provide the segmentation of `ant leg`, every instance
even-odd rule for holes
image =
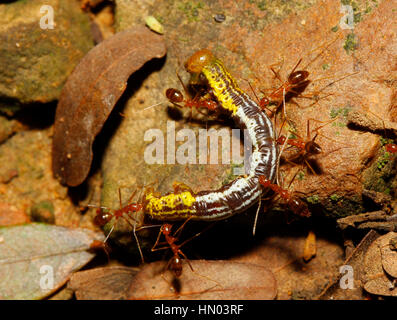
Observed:
[[[306,159],[304,159],[304,161],[307,166],[314,175],[318,175]]]
[[[133,224],[124,216],[125,215],[121,216],[126,222],[130,224],[131,228],[132,226],[134,230],[134,235],[136,239],[135,229],[136,231],[136,226],[138,222],[132,215],[130,211],[127,212],[124,212],[129,219],[133,220],[134,223]],[[120,205],[120,209],[122,209],[123,208],[122,203],[121,191],[121,187],[118,188],[119,201]],[[136,194],[138,190],[134,190],[127,202],[127,204],[130,204],[130,202]],[[139,244],[138,245],[139,247]]]
[[[254,221],[253,230],[253,236],[255,236],[256,229],[258,217],[261,206],[261,202],[262,198],[260,196],[258,206],[255,217]]]
[[[154,247],[150,250],[153,252],[163,250],[170,249],[170,247],[167,243],[167,246],[163,247],[155,248]]]
[[[187,88],[183,82],[180,76],[176,70],[176,74],[180,82],[183,87],[184,91],[188,96],[189,94],[189,92]]]
[[[299,93],[300,94],[296,97],[299,98],[304,98],[306,99],[317,100],[308,106],[300,107],[302,109],[306,109],[312,107],[316,104],[317,104],[320,99],[324,99],[330,96],[336,94],[334,93],[329,93],[321,97],[318,96],[326,89],[336,83],[345,79],[346,78],[356,74],[360,72],[355,72],[350,74],[346,75],[327,84],[318,90],[311,93],[311,96],[303,95]],[[324,78],[319,78],[309,81],[312,83],[323,80],[331,78],[332,77],[322,77]]]
[[[336,121],[337,118],[325,122],[315,119],[309,118],[308,121],[313,121],[323,123],[325,123],[310,132],[316,132],[316,136],[319,136],[324,137],[324,138],[337,143],[342,144],[348,147],[354,147],[354,146],[349,144],[343,143],[341,142],[324,135],[319,132],[320,129],[333,122]],[[314,138],[310,141],[314,141],[315,138]],[[308,125],[308,131],[309,129],[309,123]],[[310,134],[309,137],[310,139]]]
[[[133,234],[135,238],[135,240],[137,244],[138,250],[140,254],[142,263],[143,264],[145,263],[143,255],[139,241],[138,237],[137,237],[135,225],[134,224],[133,233]]]
[[[313,118],[309,118],[307,121],[307,131],[308,139],[310,139],[310,132],[314,132],[318,133],[318,129],[319,130],[324,127],[333,122],[337,119],[336,118],[328,121],[321,121]],[[320,126],[311,131],[310,130],[310,121],[319,122],[317,123],[322,123],[324,124]]]
[[[267,107],[268,106],[262,104],[261,101],[256,94],[251,84],[248,80],[244,79],[248,82],[248,84],[256,99],[258,104],[262,109],[262,110],[265,109],[272,114],[273,114],[273,111]]]
[[[307,99],[316,100],[316,101],[306,106],[302,106],[297,103],[294,101],[295,104],[298,105],[299,108],[303,110],[310,108],[317,104],[320,101],[318,100],[324,99],[330,96],[334,95],[334,93],[330,93],[326,95],[321,97],[315,98],[299,94],[301,95],[298,96],[294,98],[303,98]]]
[[[286,162],[295,166],[299,165],[299,163],[293,161],[293,160],[298,159],[302,156],[303,152],[299,152],[296,156],[293,156],[293,157],[289,159],[285,159]]]
[[[194,270],[190,262],[190,261],[184,253],[180,250],[178,250],[178,253],[182,255],[185,261],[186,261],[190,268],[192,272],[197,275],[211,281],[216,283],[218,286],[222,288],[223,287],[219,282],[215,280],[210,278],[210,277],[200,274],[194,271]]]
[[[185,108],[181,105],[175,102],[172,102],[170,101],[172,104],[182,109],[183,109]]]
[[[316,48],[309,52],[309,54],[313,52],[319,48],[322,48],[323,46],[323,50],[321,50],[319,54],[318,54],[311,60],[309,62],[303,69],[306,70],[308,66],[312,63],[326,50],[335,42],[340,38],[344,35],[343,34],[339,34],[339,35],[334,38],[336,39],[331,40],[330,43],[326,44],[325,42],[325,44],[321,46]]]
[[[112,226],[111,229],[105,238],[105,240],[103,241],[105,244],[108,239],[111,233],[113,232],[115,225],[116,221]]]
[[[258,103],[258,105],[260,101],[253,88],[250,82],[248,81],[250,80],[245,79],[243,79],[247,81],[249,86],[255,97]]]
[[[214,223],[213,223],[209,225],[201,231],[197,233],[191,237],[184,241],[179,245],[178,246],[179,248],[186,244],[188,242],[199,236],[203,233],[208,230],[214,226]]]
[[[174,233],[173,236],[176,237],[180,236],[180,234],[183,229],[188,221],[192,219],[193,218],[192,216],[187,219],[185,221]]]
[[[155,243],[151,249],[152,252],[160,250],[164,250],[169,248],[169,246],[157,248],[157,246],[161,243],[159,242],[162,232],[161,228],[159,232]]]
[[[274,71],[274,70],[271,66],[270,68],[271,70],[274,74],[277,79],[282,83],[283,83],[283,81],[280,76],[278,72]]]
[[[169,268],[172,260],[171,258],[167,263],[161,274],[162,279],[170,286],[170,291],[176,291],[172,282],[167,279],[164,274],[165,274],[166,271],[170,269]]]
[[[302,170],[298,168],[298,169],[295,173],[293,177],[289,183],[287,188],[288,190],[291,186],[297,175],[297,174]]]
[[[131,223],[131,221],[127,219],[124,215],[120,216],[125,221],[129,224],[133,231],[132,231],[139,251],[142,263],[144,263],[144,259],[141,247],[136,232],[136,226],[137,222],[133,217],[128,214],[127,215],[128,217],[134,221],[134,223]],[[112,228],[107,237],[106,236],[106,240],[110,235],[110,234],[113,230],[114,226],[114,223],[112,227]],[[139,226],[138,230],[142,229]]]
[[[298,163],[294,162],[293,161],[293,160],[298,159],[302,156],[304,157],[305,155],[305,151],[301,151],[295,156],[289,159],[285,159],[285,161],[293,165],[298,165]],[[309,169],[314,175],[319,175],[316,172],[309,163],[306,158],[303,158],[304,163],[306,164]]]
[[[293,73],[294,73],[297,67],[298,67],[302,60],[302,59],[301,57],[295,66],[290,73],[289,76]]]
[[[193,273],[194,271],[194,270],[189,260],[185,254],[179,249],[178,248],[178,253],[182,255],[184,259],[188,264],[190,268],[192,271]]]

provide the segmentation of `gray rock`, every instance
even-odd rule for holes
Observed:
[[[23,104],[40,103],[48,103],[58,98],[65,80],[78,62],[93,45],[90,29],[89,17],[81,11],[78,2],[65,0],[50,0],[45,3],[53,8],[54,20],[54,29],[42,29],[39,21],[50,22],[46,17],[49,11],[41,9],[44,3],[39,0],[30,1],[19,1],[0,5],[0,108],[4,111],[11,111]]]

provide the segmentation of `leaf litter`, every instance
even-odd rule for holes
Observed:
[[[68,280],[72,272],[76,271],[89,262],[96,254],[89,252],[90,244],[95,240],[104,241],[103,234],[87,229],[79,229],[35,223],[0,228],[0,299],[41,299],[53,293]]]
[[[277,284],[274,276],[271,271],[264,267],[252,264],[219,260],[190,260],[193,271],[189,267],[188,263],[184,261],[182,274],[178,279],[172,272],[164,269],[168,266],[166,261],[159,261],[143,265],[140,269],[115,266],[77,272],[72,277],[67,287],[73,290],[77,299],[130,299],[137,300],[148,299],[195,300],[217,300],[222,299],[235,300],[248,299],[265,300],[274,299],[277,293]]]
[[[145,63],[154,58],[162,58],[167,51],[162,37],[150,31],[143,26],[138,26],[133,29],[122,31],[103,41],[87,53],[69,77],[61,93],[56,112],[52,150],[52,169],[55,176],[64,184],[71,186],[76,186],[82,183],[88,175],[93,156],[92,149],[93,142],[115,105],[126,88],[129,76],[142,67]]]
[[[120,266],[112,266],[108,267],[104,267],[87,270],[74,273],[68,283],[68,288],[74,291],[76,299],[81,300],[118,300],[127,298],[128,289],[139,269]]]
[[[397,234],[393,232],[388,232],[390,233],[381,236],[374,241],[373,242],[366,253],[364,261],[364,275],[363,277],[364,289],[368,292],[372,294],[386,296],[397,296],[396,278],[397,274],[397,253],[390,248],[390,240],[396,237]]]
[[[155,262],[145,265],[135,278],[129,289],[129,299],[163,299],[194,300],[198,299],[203,300],[230,300],[253,299],[265,300],[274,299],[277,293],[277,286],[275,278],[272,272],[268,269],[257,265],[244,263],[219,260],[214,261],[206,260],[192,260],[190,263],[194,271],[185,262],[183,273],[178,279],[170,271],[165,270],[166,264],[162,261]]]

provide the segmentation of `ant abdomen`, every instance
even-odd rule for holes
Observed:
[[[94,222],[96,225],[101,227],[108,223],[112,218],[112,216],[111,214],[107,212],[103,212],[102,209],[97,209],[97,213],[95,217],[94,218]]]
[[[312,141],[308,141],[305,145],[304,147],[306,152],[309,154],[319,154],[323,151],[322,150],[321,146],[316,143],[317,142]]]
[[[310,72],[301,70],[302,71],[296,71],[290,74],[288,78],[288,81],[289,83],[294,85],[299,84],[299,86],[303,86],[304,82],[305,83],[307,82],[305,81],[308,77]],[[310,81],[308,80],[307,80],[308,82]]]
[[[309,217],[311,215],[306,203],[299,199],[300,198],[293,198],[289,199],[288,204],[292,212],[293,210],[294,214],[305,217]]]
[[[182,93],[178,89],[172,88],[168,88],[165,93],[168,100],[169,100],[172,102],[179,103],[183,101],[184,99],[184,97]]]

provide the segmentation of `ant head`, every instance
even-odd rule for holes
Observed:
[[[130,212],[138,212],[142,210],[143,210],[143,205],[139,203],[133,203],[129,205],[128,206],[128,210],[129,208]]]
[[[208,101],[204,101],[205,105],[206,108],[211,111],[215,111],[218,110],[218,105],[215,101],[209,100]]]
[[[259,176],[259,183],[263,185],[264,187],[268,187],[271,183],[270,179],[269,181],[265,176]]]
[[[165,94],[168,100],[172,102],[178,103],[183,101],[184,99],[184,97],[182,93],[178,89],[172,88],[168,88]]]
[[[322,151],[322,149],[320,145],[315,142],[314,142],[314,138],[313,140],[306,143],[305,145],[305,149],[308,154],[320,154]],[[313,137],[315,138],[317,136]]]
[[[309,72],[307,71],[296,71],[292,73],[291,73],[288,78],[288,81],[292,84],[296,85],[301,83],[308,78],[309,74]]]
[[[282,145],[284,144],[286,140],[286,136],[282,135],[280,135],[277,139],[277,143],[281,145]]]
[[[211,62],[214,58],[214,57],[211,51],[207,49],[203,49],[198,51],[191,56],[187,61],[185,65],[186,70],[190,73],[196,74],[201,73],[202,69]]]
[[[161,226],[161,230],[163,233],[164,234],[170,234],[172,227],[172,225],[167,223],[166,223]]]
[[[270,104],[270,100],[266,97],[264,97],[260,99],[259,104],[262,109],[266,109],[264,108],[266,107]]]

